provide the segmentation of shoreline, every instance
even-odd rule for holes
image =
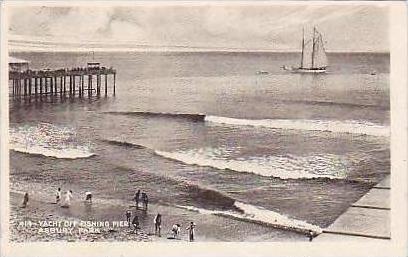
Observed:
[[[307,241],[307,237],[302,233],[276,228],[255,223],[242,221],[223,216],[199,213],[175,207],[153,203],[149,204],[148,211],[140,210],[135,210],[133,201],[128,205],[122,202],[108,199],[93,199],[93,204],[88,204],[82,199],[73,199],[70,208],[62,208],[55,204],[52,195],[36,191],[34,186],[29,192],[29,201],[26,208],[21,208],[23,196],[23,191],[17,191],[14,186],[10,193],[10,242],[38,242],[57,241],[80,242],[107,242],[114,241],[159,242],[188,243],[188,231],[185,229],[191,220],[197,224],[195,241],[204,242],[241,242],[245,241],[254,242],[268,241],[270,242]],[[51,235],[39,233],[39,221],[69,221],[79,223],[88,221],[107,222],[126,221],[125,210],[132,210],[132,218],[135,212],[138,216],[141,228],[137,234],[131,233],[132,228],[124,227],[111,229],[112,226],[100,230],[100,234],[73,234],[55,233]],[[161,237],[155,236],[153,220],[156,213],[161,213],[163,218],[161,233]],[[180,240],[170,240],[172,224],[181,224]],[[18,227],[19,222],[32,221],[37,226],[27,227]],[[77,232],[80,226],[76,226]]]

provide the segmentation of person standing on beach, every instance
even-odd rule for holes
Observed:
[[[24,208],[26,208],[27,204],[29,200],[29,196],[27,191],[24,195],[22,206]]]
[[[195,226],[194,222],[191,222],[189,226],[185,229],[188,230],[189,230],[189,240],[190,242],[194,241],[195,231]]]
[[[130,210],[127,210],[126,213],[126,219],[128,223],[129,228],[131,225],[131,216],[132,214]]]
[[[312,241],[314,237],[314,234],[312,230],[309,230],[308,234],[309,240],[309,242],[313,242]]]
[[[135,215],[132,221],[132,224],[134,228],[133,232],[136,233],[139,228],[139,222],[138,217],[139,216]]]
[[[146,193],[144,192],[142,192],[142,200],[144,208],[144,210],[147,210],[148,206],[148,197]]]
[[[155,235],[159,235],[157,236],[161,237],[161,214],[159,213],[155,216],[154,220],[155,228]]]
[[[68,190],[70,191],[67,191],[65,195],[64,204],[60,206],[64,208],[69,208],[71,204],[71,200],[73,196],[72,195],[72,190]]]
[[[135,201],[136,209],[138,209],[140,194],[140,190],[138,190],[135,195],[134,199]]]
[[[61,188],[58,188],[57,192],[56,193],[56,203],[57,205],[60,201],[62,196],[61,193]]]

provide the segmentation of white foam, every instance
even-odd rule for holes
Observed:
[[[11,145],[10,148],[11,149],[15,151],[25,153],[42,155],[47,157],[51,157],[65,159],[69,159],[88,158],[95,155],[94,153],[87,152],[89,151],[85,149],[59,149],[61,150],[53,149],[48,149],[40,146],[22,147],[15,146]]]
[[[322,233],[322,229],[318,226],[309,223],[304,221],[290,218],[285,215],[269,210],[265,209],[261,207],[245,204],[237,201],[233,204],[237,207],[244,212],[240,213],[231,211],[225,211],[209,210],[201,208],[190,206],[177,206],[177,207],[192,211],[198,212],[202,214],[207,214],[218,215],[235,218],[240,220],[262,224],[279,228],[298,231],[302,232],[306,232],[310,230],[316,233]]]
[[[235,160],[218,157],[213,154],[215,150],[210,148],[204,151],[202,149],[174,152],[155,151],[155,153],[166,158],[173,159],[191,165],[205,166],[223,170],[227,169],[239,172],[243,172],[252,173],[263,176],[271,176],[286,179],[315,178],[345,178],[347,174],[347,169],[346,160],[337,155],[327,154],[322,155],[300,156],[287,155],[285,156],[272,156],[252,157],[246,160],[239,159]]]
[[[282,129],[297,130],[320,131],[324,131],[338,133],[345,133],[369,135],[372,136],[389,137],[390,133],[390,127],[376,124],[370,122],[351,120],[344,121],[324,120],[305,120],[301,119],[297,120],[281,119],[262,119],[258,120],[230,118],[226,117],[212,116],[206,116],[205,121],[214,123],[231,125],[246,126],[261,127]]]
[[[68,159],[87,158],[95,155],[90,151],[90,147],[79,142],[74,129],[62,126],[58,126],[47,123],[41,123],[34,126],[24,126],[16,128],[10,128],[10,149],[20,152],[32,154],[37,154],[49,157],[61,158]]]

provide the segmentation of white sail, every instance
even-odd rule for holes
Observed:
[[[303,48],[302,57],[301,68],[307,69],[308,68],[312,68],[312,62],[313,48],[313,44],[312,40],[309,40],[305,42]]]
[[[313,68],[323,68],[327,67],[328,63],[327,58],[324,47],[322,36],[319,32],[316,32],[316,36],[314,40],[315,40],[312,59],[313,61],[312,69]]]
[[[324,70],[328,66],[328,62],[324,47],[323,39],[321,34],[314,28],[312,38],[306,41],[303,32],[302,47],[302,54],[301,58],[300,69],[305,70],[303,71],[310,70]]]

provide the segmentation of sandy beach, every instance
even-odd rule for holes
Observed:
[[[31,241],[36,242],[53,241],[57,240],[73,242],[78,241],[110,241],[114,240],[127,241],[152,241],[152,237],[148,235],[143,228],[133,233],[133,229],[126,226],[122,227],[112,227],[113,222],[110,222],[110,227],[90,226],[85,226],[86,223],[77,215],[87,207],[73,205],[71,210],[62,208],[59,205],[45,202],[37,199],[30,199],[26,208],[21,208],[21,203],[22,195],[18,193],[11,193],[10,196],[11,201],[10,228],[11,241],[18,242],[24,242]],[[105,213],[114,214],[117,207],[106,208],[102,207],[97,210],[99,218],[103,217]],[[60,226],[56,225],[52,225],[52,222],[64,221]],[[71,212],[73,215],[67,217],[67,212]],[[70,226],[76,222],[77,226]],[[47,221],[49,225],[44,225]],[[106,216],[106,220],[110,219]],[[24,226],[21,222],[25,222]]]
[[[190,221],[194,221],[197,226],[195,241],[201,242],[232,241],[281,241],[277,238],[272,236],[277,233],[291,234],[290,241],[306,241],[307,239],[304,234],[278,229],[260,224],[246,222],[216,215],[206,214],[156,203],[149,204],[147,212],[140,207],[137,211],[133,202],[112,201],[93,197],[93,204],[85,203],[81,193],[74,191],[74,199],[70,208],[62,208],[54,202],[54,194],[50,191],[53,187],[46,190],[40,185],[35,183],[26,184],[12,183],[13,190],[10,194],[10,239],[14,242],[25,242],[64,241],[72,242],[85,241],[92,241],[107,242],[111,241],[160,242],[188,243],[188,232],[186,228]],[[139,218],[141,229],[134,233],[133,228],[123,225],[126,221],[125,210],[131,210],[133,219],[135,212]],[[154,234],[154,218],[157,213],[162,213],[162,223],[161,238]],[[179,240],[171,240],[171,227],[176,223],[181,224],[181,232]],[[22,208],[23,192],[29,192],[30,199],[26,208]],[[110,226],[92,225],[88,226],[90,222],[106,223]],[[69,223],[69,225],[55,224],[60,221]],[[123,226],[118,226],[119,222]],[[263,233],[258,233],[259,229]],[[47,221],[49,224],[44,225]]]

